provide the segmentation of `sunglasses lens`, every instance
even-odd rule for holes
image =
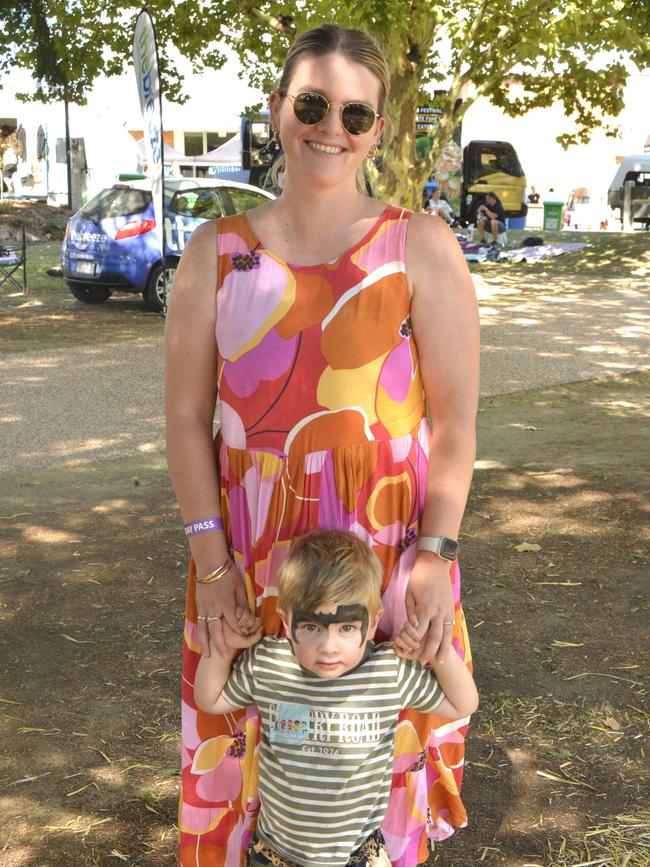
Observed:
[[[298,95],[293,102],[294,112],[298,121],[306,125],[314,125],[320,123],[325,117],[329,109],[328,103],[324,96],[316,93],[307,92]]]
[[[353,135],[359,135],[364,134],[371,130],[375,122],[375,113],[372,107],[363,103],[349,103],[344,108],[342,114],[342,119],[343,125],[347,132]]]

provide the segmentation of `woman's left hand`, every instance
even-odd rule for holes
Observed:
[[[450,572],[451,563],[433,554],[426,552],[418,552],[409,580],[405,599],[408,622],[416,629],[422,643],[422,651],[419,658],[423,664],[435,658],[442,663],[450,650],[455,611]]]

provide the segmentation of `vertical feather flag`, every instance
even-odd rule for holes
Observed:
[[[133,57],[143,122],[145,144],[152,187],[152,194],[157,233],[163,265],[165,260],[163,197],[164,188],[163,171],[164,153],[162,115],[158,54],[154,27],[150,12],[145,8],[139,14],[136,22],[133,46]],[[166,270],[163,266],[163,275]]]

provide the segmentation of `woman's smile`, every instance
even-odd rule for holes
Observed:
[[[311,149],[321,153],[335,155],[342,153],[345,149],[341,146],[327,145],[319,142],[307,141],[305,142]]]

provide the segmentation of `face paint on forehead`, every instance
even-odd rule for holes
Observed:
[[[368,628],[369,615],[365,606],[358,604],[351,605],[338,605],[334,614],[305,612],[296,607],[293,608],[291,625],[293,641],[297,641],[296,630],[299,623],[310,622],[321,624],[328,627],[334,623],[347,623],[361,621],[361,644],[365,639]]]

